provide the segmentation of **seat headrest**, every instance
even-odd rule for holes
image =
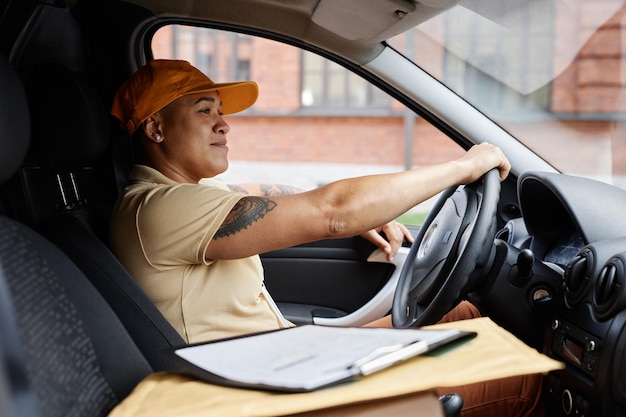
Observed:
[[[27,100],[20,79],[5,57],[0,56],[0,89],[2,93],[0,97],[0,184],[4,183],[15,173],[22,162],[28,148],[30,135],[30,126]]]
[[[23,73],[24,86],[26,91],[31,112],[32,124],[32,142],[29,156],[37,166],[58,171],[69,171],[90,165],[103,155],[108,146],[109,138],[109,115],[93,85],[84,76],[58,64],[42,64]]]

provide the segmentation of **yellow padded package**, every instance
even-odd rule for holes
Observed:
[[[564,365],[532,349],[487,317],[429,326],[425,328],[451,328],[477,332],[477,337],[461,345],[435,355],[420,356],[382,371],[351,382],[307,393],[281,393],[225,387],[210,384],[175,373],[156,373],[143,380],[130,395],[111,412],[109,417],[158,417],[173,416],[234,417],[263,417],[302,414],[306,416],[332,416],[334,410],[342,410],[336,415],[366,416],[368,409],[375,410],[379,407],[388,407],[395,403],[406,405],[407,415],[418,416],[436,416],[441,413],[432,391],[437,388],[451,387],[519,375],[541,373],[562,369]],[[405,415],[400,412],[393,415]]]

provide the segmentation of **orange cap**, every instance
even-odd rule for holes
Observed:
[[[258,96],[258,85],[252,81],[248,81],[225,83],[214,83],[209,77],[186,61],[180,60],[152,60],[136,72],[118,89],[112,104],[111,114],[120,120],[123,127],[132,135],[141,124],[149,117],[180,97],[191,94],[219,90],[222,101],[222,114],[230,114],[242,111],[254,104]]]

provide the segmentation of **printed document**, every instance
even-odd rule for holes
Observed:
[[[282,391],[309,391],[370,374],[459,339],[475,336],[475,333],[450,329],[438,330],[327,327],[316,325],[307,325],[292,328],[175,349],[174,354],[190,366],[187,370],[212,382]],[[215,375],[223,381],[214,380]]]

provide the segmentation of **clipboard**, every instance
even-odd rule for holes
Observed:
[[[432,352],[437,349],[476,337],[476,332],[451,329],[401,329],[321,326],[317,325],[300,326],[171,349],[169,353],[180,363],[182,372],[211,383],[234,387],[283,392],[308,392],[351,381],[375,373],[416,356]]]

